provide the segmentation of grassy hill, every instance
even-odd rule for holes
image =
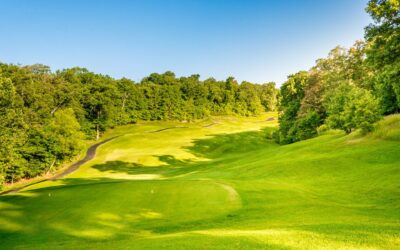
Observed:
[[[262,117],[252,118],[217,118],[196,123],[149,122],[123,127],[110,131],[103,139],[120,136],[99,147],[95,158],[64,179],[40,183],[29,187],[18,193],[0,196],[0,243],[2,249],[59,249],[230,249],[400,249],[400,115],[390,116],[378,124],[376,131],[366,136],[355,133],[348,135],[333,131],[312,139],[289,145],[279,146],[269,139],[270,133],[276,125],[276,114],[268,113]]]

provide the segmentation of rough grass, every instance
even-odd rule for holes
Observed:
[[[387,117],[378,123],[375,130],[372,134],[373,137],[378,138],[389,140],[400,141],[400,115],[396,115],[385,116]]]
[[[339,132],[331,133],[309,140],[281,147],[266,138],[277,121],[267,121],[271,114],[256,118],[216,118],[212,121],[184,124],[189,128],[169,129],[154,133],[149,132],[183,124],[160,122],[149,122],[120,128],[109,132],[106,137],[121,134],[125,135],[101,146],[95,159],[83,166],[76,172],[61,180],[37,184],[19,193],[0,197],[0,242],[3,249],[236,249],[400,249],[400,148],[399,131],[400,116],[391,116],[380,122],[374,132],[365,136],[353,134],[347,136]],[[207,125],[214,122],[218,123],[212,126]]]

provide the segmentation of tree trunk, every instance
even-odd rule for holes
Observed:
[[[96,126],[96,141],[99,140],[100,136],[99,125],[98,123]]]
[[[55,157],[48,170],[46,174],[46,175],[49,174],[56,161],[57,158]]]
[[[123,97],[122,102],[121,110],[124,111],[126,103],[127,97],[128,97],[127,93],[124,93]]]
[[[96,141],[99,140],[100,136],[100,130],[99,123],[100,115],[100,111],[97,112],[97,117],[96,132]]]
[[[56,107],[52,109],[51,114],[51,116],[53,116],[55,112],[59,109],[61,105],[57,105]]]

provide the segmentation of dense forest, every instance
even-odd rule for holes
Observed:
[[[134,123],[141,120],[167,120],[190,121],[216,115],[230,115],[251,116],[266,111],[279,110],[279,129],[275,134],[276,141],[285,144],[310,138],[327,129],[340,129],[348,133],[356,129],[366,133],[373,129],[373,124],[384,115],[400,112],[400,10],[399,1],[381,0],[370,0],[366,9],[375,22],[365,28],[365,41],[357,41],[349,50],[338,46],[330,52],[327,58],[317,60],[316,65],[307,71],[303,71],[290,75],[278,92],[274,83],[258,84],[247,82],[237,83],[233,76],[221,82],[212,78],[201,80],[199,75],[192,75],[188,77],[176,77],[174,73],[169,71],[163,74],[153,73],[138,83],[125,78],[119,79],[91,72],[83,68],[73,68],[52,72],[49,67],[39,64],[27,66],[0,63],[0,140],[2,144],[0,151],[0,185],[6,182],[12,183],[22,178],[29,178],[53,171],[65,161],[71,159],[79,153],[85,140],[98,139],[103,131],[116,126]]]
[[[231,115],[250,116],[277,109],[277,91],[274,83],[254,84],[247,82],[238,83],[232,76],[224,81],[218,81],[212,78],[201,81],[199,75],[178,78],[171,71],[160,74],[154,73],[137,83],[127,79],[117,79],[94,73],[82,68],[74,68],[53,72],[45,65],[20,66],[8,64],[0,64],[0,139],[2,143],[0,154],[0,181],[12,183],[22,178],[30,178],[53,170],[64,161],[72,158],[81,150],[83,139],[99,139],[102,132],[115,126],[135,123],[139,120],[170,120],[189,121],[215,115]]]
[[[370,0],[366,9],[375,22],[365,28],[365,41],[357,41],[349,50],[339,46],[330,51],[327,58],[317,60],[316,65],[308,71],[302,71],[289,76],[286,82],[281,86],[280,93],[281,98],[280,103],[279,131],[276,135],[276,140],[283,144],[289,143],[310,138],[329,128],[342,130],[349,133],[356,129],[360,129],[364,133],[371,131],[374,123],[384,115],[400,112],[400,2],[387,0]]]

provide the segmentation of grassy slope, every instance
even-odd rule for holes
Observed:
[[[275,249],[400,249],[400,116],[387,117],[373,134],[364,137],[354,134],[346,136],[341,133],[331,133],[309,140],[285,146],[279,146],[264,138],[268,130],[259,131],[261,127],[277,125],[272,121],[265,121],[272,113],[262,118],[241,119],[237,118],[217,118],[218,124],[205,128],[213,121],[206,121],[193,124],[180,124],[160,122],[152,122],[119,128],[105,136],[124,135],[100,147],[96,158],[63,180],[38,184],[20,193],[0,197],[0,241],[2,248],[40,248],[157,249],[163,248],[234,249],[270,248]],[[188,126],[154,133],[149,132],[173,126]]]

